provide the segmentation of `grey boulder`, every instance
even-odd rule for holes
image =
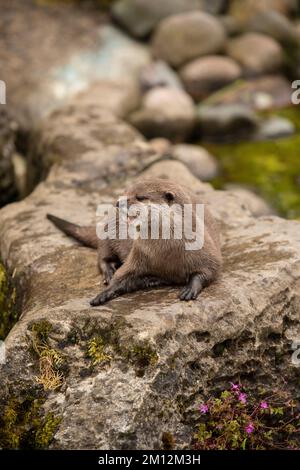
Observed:
[[[204,55],[216,53],[223,49],[226,38],[224,28],[217,18],[207,13],[198,11],[185,13],[171,16],[165,19],[158,25],[152,41],[152,48],[154,56],[164,60],[174,67],[178,67],[191,60]]]
[[[233,141],[246,138],[251,138],[257,129],[259,121],[255,113],[247,106],[240,104],[233,104],[231,105],[226,105],[212,106],[200,105],[198,108],[198,124],[201,137],[205,140],[220,141]]]
[[[196,101],[203,99],[215,91],[235,81],[240,77],[242,72],[240,67],[237,62],[228,57],[213,55],[196,59],[185,65],[180,71],[180,75],[187,91]]]
[[[163,137],[175,142],[180,142],[185,140],[191,133],[194,127],[196,119],[196,111],[192,99],[185,91],[174,88],[158,87],[149,91],[144,95],[141,109],[131,114],[128,118],[130,123],[149,139],[156,137]]]
[[[274,39],[264,34],[258,33],[250,32],[229,40],[226,48],[228,55],[239,63],[240,63],[246,73],[250,75],[259,75],[265,73],[277,72],[283,66],[283,51],[279,43]]]

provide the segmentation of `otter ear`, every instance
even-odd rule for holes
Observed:
[[[164,196],[167,201],[170,202],[174,200],[175,198],[175,196],[173,192],[169,191],[165,192]]]

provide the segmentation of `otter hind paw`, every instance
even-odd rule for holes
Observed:
[[[191,278],[191,279],[187,285],[183,288],[179,296],[180,300],[185,301],[196,300],[203,288],[203,284],[200,277],[196,275]]]

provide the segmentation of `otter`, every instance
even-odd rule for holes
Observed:
[[[171,223],[170,238],[166,239],[162,237],[162,229],[159,225],[159,237],[143,239],[140,235],[133,238],[121,239],[119,232],[119,225],[117,224],[114,232],[115,238],[99,239],[96,232],[96,227],[82,227],[66,221],[48,213],[47,218],[66,234],[73,237],[86,246],[97,249],[98,253],[98,265],[107,287],[90,302],[90,306],[99,306],[121,295],[143,289],[174,285],[180,285],[184,286],[179,296],[180,300],[195,300],[203,289],[218,278],[222,265],[222,260],[219,231],[217,223],[205,204],[204,207],[203,246],[193,250],[186,250],[187,238],[184,236],[179,239],[174,236],[174,224]],[[201,204],[200,197],[187,188],[169,180],[156,178],[138,180],[127,189],[122,197],[117,201],[114,214],[120,214],[122,210],[122,201],[126,198],[127,207],[135,207],[143,209],[147,205],[158,212],[162,218],[167,208],[190,206],[192,210],[192,227],[195,232],[197,228],[196,204]],[[140,220],[134,217],[127,217],[128,224]],[[109,228],[109,217],[102,222],[105,229]],[[150,224],[150,217],[142,218],[142,223]],[[137,223],[137,233],[141,226]],[[165,208],[159,213],[161,207]]]

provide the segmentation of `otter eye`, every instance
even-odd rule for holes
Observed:
[[[138,196],[137,194],[136,199],[138,201],[143,201],[149,199],[145,196]]]
[[[165,199],[169,202],[174,200],[175,199],[175,195],[171,192],[167,191],[169,192],[165,192]]]

